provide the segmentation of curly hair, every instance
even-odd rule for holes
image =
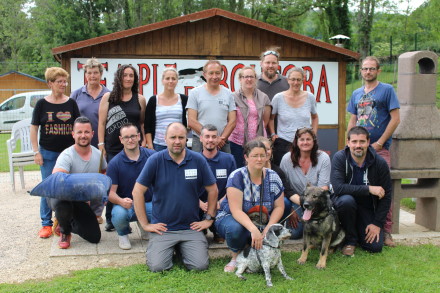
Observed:
[[[300,166],[299,161],[301,154],[300,155],[300,150],[298,146],[298,141],[301,136],[306,133],[310,134],[312,136],[313,140],[313,145],[310,156],[312,166],[316,166],[316,165],[318,161],[318,146],[316,134],[314,132],[312,128],[299,128],[296,132],[290,151],[291,155],[291,160],[293,164],[293,168],[294,167]]]
[[[115,73],[113,85],[113,89],[110,93],[109,98],[109,102],[112,103],[116,104],[120,104],[122,100],[123,90],[122,83],[124,71],[125,69],[130,68],[133,70],[134,74],[134,81],[133,85],[131,89],[134,96],[138,95],[139,91],[139,77],[137,71],[132,65],[126,64],[120,66]]]

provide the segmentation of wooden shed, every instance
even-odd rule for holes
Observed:
[[[52,50],[54,56],[71,75],[71,86],[73,91],[84,83],[82,68],[83,61],[91,57],[96,57],[106,66],[102,82],[111,88],[113,73],[120,64],[129,63],[138,66],[140,78],[140,92],[147,97],[157,93],[160,86],[158,74],[163,66],[175,65],[179,71],[182,67],[189,68],[196,76],[207,59],[219,59],[225,66],[224,85],[234,91],[237,80],[235,74],[238,69],[246,65],[254,65],[258,72],[260,66],[259,55],[270,46],[281,46],[280,73],[285,74],[292,66],[300,66],[304,68],[308,77],[304,83],[304,90],[312,91],[317,97],[320,120],[320,146],[332,153],[345,145],[345,139],[346,63],[358,60],[360,56],[358,53],[301,35],[252,19],[220,9],[211,9],[164,21],[106,35],[58,47]],[[186,92],[197,84],[182,88]]]
[[[47,83],[42,79],[23,73],[15,71],[11,71],[4,74],[0,75],[0,103],[12,96],[16,94],[25,92],[41,90],[47,90],[48,88]]]

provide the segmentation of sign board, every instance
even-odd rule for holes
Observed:
[[[103,74],[101,83],[111,90],[114,78],[114,74],[119,66],[123,64],[132,64],[138,71],[139,75],[140,93],[144,95],[147,99],[151,96],[161,92],[163,89],[161,82],[161,77],[163,69],[168,66],[174,66],[179,72],[179,82],[175,92],[186,94],[193,88],[201,85],[205,83],[201,76],[203,72],[202,68],[207,60],[175,59],[120,59],[104,58],[99,60],[103,64],[105,69]],[[280,65],[279,72],[286,76],[287,71],[293,67],[302,67],[306,73],[306,75],[303,85],[303,89],[315,95],[318,105],[319,125],[338,125],[338,62],[300,61],[280,61]],[[261,73],[260,60],[220,60],[223,66],[224,72],[223,78],[221,84],[233,91],[237,90],[239,86],[238,73],[239,69],[245,66],[252,66],[256,69],[257,73]],[[72,91],[84,85],[86,81],[84,75],[83,65],[88,58],[71,58],[71,87]]]

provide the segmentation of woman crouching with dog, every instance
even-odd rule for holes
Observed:
[[[306,217],[300,207],[300,195],[303,195],[308,183],[314,186],[328,190],[330,185],[330,174],[331,170],[330,157],[324,152],[318,150],[317,138],[315,132],[312,128],[299,128],[296,132],[290,151],[284,155],[281,161],[280,168],[284,171],[293,190],[294,194],[288,198],[289,200],[285,203],[287,208],[299,209],[299,214]],[[303,233],[303,227],[301,222],[295,227],[291,225],[289,228],[291,231],[291,239],[298,239],[302,237]]]
[[[267,157],[267,153],[265,145],[261,141],[253,140],[247,143],[244,148],[244,156],[247,166],[235,170],[229,177],[227,183],[227,195],[225,199],[221,204],[219,211],[217,215],[215,225],[220,237],[226,239],[227,244],[232,253],[232,259],[224,268],[224,272],[235,272],[237,254],[249,244],[257,250],[262,248],[264,236],[271,225],[279,222],[284,212],[284,197],[283,193],[284,189],[280,177],[272,170],[265,168]]]

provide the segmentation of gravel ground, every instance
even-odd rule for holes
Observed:
[[[1,224],[0,229],[0,283],[16,283],[34,279],[47,279],[57,275],[69,274],[70,271],[88,269],[98,267],[106,267],[125,266],[135,264],[145,263],[145,257],[143,253],[124,255],[107,255],[85,256],[59,257],[49,257],[52,239],[42,239],[38,237],[38,232],[41,227],[41,221],[39,217],[39,204],[40,198],[31,196],[17,184],[17,192],[14,194],[10,185],[8,173],[0,173],[0,205],[2,209],[0,216],[0,220]],[[30,176],[30,180],[26,176],[26,190],[30,190],[39,180],[38,173]]]

